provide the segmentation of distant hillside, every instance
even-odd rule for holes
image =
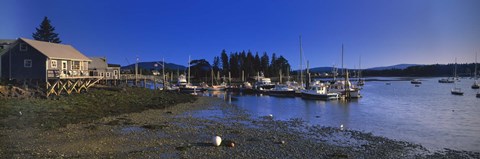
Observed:
[[[412,66],[420,66],[417,64],[396,64],[398,65],[389,66],[379,67],[375,67],[367,69],[368,70],[383,70],[398,69],[402,69],[402,70]]]
[[[315,73],[331,72],[332,72],[333,68],[334,67],[314,67],[316,68],[312,68],[311,67],[310,72]]]
[[[158,67],[155,67],[155,63],[158,63],[156,62],[139,62],[138,65],[139,68],[142,69],[151,70],[155,69],[159,70],[163,68],[162,67],[161,65],[158,65]],[[165,63],[166,67],[165,68],[169,70],[177,70],[182,71],[186,70],[186,67],[184,66],[172,63]],[[129,65],[121,67],[121,69],[135,69],[135,64],[130,64],[132,65]],[[161,63],[161,61],[157,62],[160,63]]]

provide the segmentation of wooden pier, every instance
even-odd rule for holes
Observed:
[[[63,93],[70,94],[73,92],[80,93],[82,90],[87,91],[92,86],[101,80],[104,77],[98,76],[90,76],[86,74],[82,74],[73,76],[64,74],[60,74],[58,70],[48,70],[47,72],[46,87],[46,96],[48,97],[53,94],[56,95],[60,95]]]

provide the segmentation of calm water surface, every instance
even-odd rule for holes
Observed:
[[[385,81],[368,81],[362,90],[363,98],[351,102],[305,100],[298,97],[294,98],[285,98],[257,95],[233,95],[239,100],[232,100],[233,104],[245,109],[255,117],[265,116],[272,113],[276,120],[288,120],[292,118],[301,118],[309,124],[327,126],[338,127],[342,124],[348,129],[359,130],[390,138],[421,144],[431,150],[439,150],[445,148],[480,152],[480,98],[475,97],[476,90],[469,88],[474,81],[470,79],[462,79],[457,84],[465,92],[464,96],[451,95],[450,91],[456,84],[440,84],[437,78],[422,78],[420,87],[416,87],[408,81],[387,81],[392,84],[387,86]],[[387,80],[396,78],[386,78]]]

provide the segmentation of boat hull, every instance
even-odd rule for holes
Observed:
[[[285,97],[295,97],[295,92],[294,90],[290,91],[279,91],[271,90],[267,93],[270,93],[268,94],[272,96]]]
[[[333,93],[325,94],[315,94],[303,92],[302,91],[301,96],[302,98],[307,99],[324,100],[334,100],[338,99],[338,94]]]
[[[465,93],[461,92],[458,92],[452,91],[451,94],[456,95],[463,95]]]

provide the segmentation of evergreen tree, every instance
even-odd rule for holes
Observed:
[[[261,58],[260,68],[260,72],[264,72],[262,73],[266,74],[268,73],[269,62],[269,58],[266,52],[265,51]]]
[[[50,24],[50,20],[46,17],[44,17],[44,18],[39,27],[40,28],[36,28],[36,32],[32,34],[32,37],[36,40],[48,42],[57,43],[61,43],[61,41],[58,36],[58,34],[53,31],[55,31],[55,27],[54,27]]]
[[[222,49],[221,58],[223,73],[224,75],[228,73],[230,67],[229,64],[229,58],[227,54],[225,48],[223,51]]]
[[[254,72],[252,73],[257,74],[255,73],[260,71],[260,66],[261,62],[260,58],[258,54],[258,53],[257,51],[254,59]]]
[[[220,58],[217,56],[215,56],[213,62],[213,69],[215,72],[219,71],[220,67]]]

